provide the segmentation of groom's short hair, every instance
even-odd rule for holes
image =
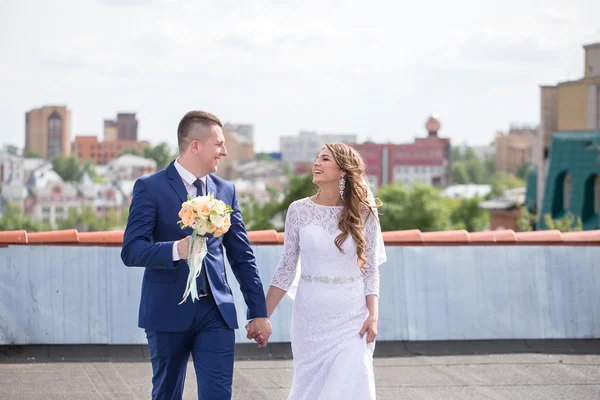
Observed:
[[[178,145],[180,153],[185,151],[190,141],[190,132],[195,124],[200,124],[208,128],[212,127],[213,125],[217,125],[223,129],[223,124],[217,116],[211,113],[203,111],[190,111],[182,118],[178,126]],[[207,138],[194,138],[201,141]]]

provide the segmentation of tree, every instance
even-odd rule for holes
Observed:
[[[470,232],[478,232],[484,230],[489,224],[490,218],[488,212],[480,208],[481,199],[477,196],[470,199],[448,199],[450,201],[452,229],[464,229]]]
[[[473,149],[474,148],[468,147],[466,147],[463,156],[463,160],[466,161],[472,161],[476,160],[480,162],[482,162],[481,161]]]
[[[52,163],[53,169],[64,181],[79,181],[82,177],[84,173],[87,173],[94,182],[100,183],[104,182],[103,178],[98,175],[94,165],[91,161],[87,160],[84,162],[80,162],[78,158],[74,155],[68,156],[59,156],[53,159]]]
[[[487,177],[492,177],[495,175],[496,171],[496,160],[495,156],[490,156],[486,158],[484,162],[485,166],[486,174]]]
[[[467,147],[462,150],[459,148],[452,148],[452,171],[453,183],[458,184],[491,184],[494,179],[496,170],[495,160],[495,156],[489,156],[482,160],[471,147]]]
[[[482,162],[475,156],[475,158],[471,158],[465,161],[466,165],[466,169],[469,175],[469,183],[478,184],[484,184],[490,178],[486,176],[485,172],[485,168]]]
[[[307,175],[293,175],[289,176],[289,181],[284,198],[277,211],[278,212],[286,211],[288,209],[292,202],[306,197],[313,196],[317,192],[317,188],[312,181],[312,173]]]
[[[0,231],[20,230],[24,230],[31,232],[46,231],[50,229],[49,225],[39,221],[28,218],[17,204],[7,203],[3,216],[0,219]]]
[[[529,232],[535,230],[537,221],[537,217],[535,213],[530,212],[528,208],[524,206],[518,206],[519,212],[519,219],[517,222],[518,227],[521,232]]]
[[[383,204],[379,209],[381,215],[380,220],[382,231],[390,231],[408,229],[419,229],[412,227],[407,228],[404,218],[406,212],[405,208],[408,203],[409,191],[405,185],[397,183],[385,186],[379,189],[376,194]]]
[[[98,175],[96,171],[95,166],[90,160],[87,160],[81,164],[80,165],[80,171],[78,181],[82,177],[84,173],[87,173],[94,182],[99,183],[104,183],[104,178]]]
[[[403,184],[394,184],[383,187],[377,193],[377,197],[382,201],[383,205],[380,209],[381,217],[381,226],[383,231],[418,229],[425,232],[430,231],[447,230],[451,228],[450,211],[448,206],[437,189],[429,185],[420,183],[415,183],[409,190]]]
[[[424,232],[431,231],[441,231],[450,229],[451,225],[450,216],[450,211],[444,203],[443,198],[438,190],[432,186],[420,183],[417,183],[412,186],[409,196],[407,207],[405,207],[405,219],[411,226]]]
[[[163,169],[167,167],[171,160],[177,157],[176,155],[174,157],[169,146],[166,142],[162,142],[157,145],[153,147],[146,147],[144,150],[144,157],[146,158],[153,159],[157,164],[157,169]]]
[[[465,163],[463,162],[452,163],[452,180],[454,184],[466,184],[470,183],[470,177]]]
[[[76,208],[69,208],[67,217],[58,221],[57,224],[59,229],[76,229],[83,232],[103,231],[123,228],[126,223],[126,217],[120,216],[113,210],[109,211],[106,217],[102,218],[98,218],[94,210],[91,206],[87,205],[80,210]]]
[[[118,155],[119,157],[126,154],[131,154],[136,156],[140,156],[141,155],[139,150],[135,148],[124,148]]]
[[[563,217],[557,219],[553,219],[551,214],[544,214],[544,222],[548,229],[553,230],[558,230],[562,232],[581,231],[583,230],[583,223],[581,217],[575,217],[571,212],[567,212]]]
[[[285,190],[283,199],[278,202],[278,193],[273,189],[268,187],[269,195],[269,201],[262,204],[253,198],[243,204],[242,209],[243,220],[248,230],[261,229],[270,229],[283,230],[285,226],[276,226],[273,222],[278,216],[282,216],[285,220],[285,214],[291,203],[297,200],[314,195],[316,191],[316,187],[312,182],[312,175],[290,175],[288,177],[288,184]]]
[[[42,158],[42,156],[40,152],[36,151],[28,150],[24,155],[25,158]]]
[[[516,177],[512,175],[499,172],[495,176],[492,182],[491,187],[491,191],[488,197],[496,197],[500,196],[507,190],[525,186],[525,182]]]
[[[269,162],[274,161],[268,153],[261,152],[263,153],[257,153],[256,156],[256,160],[260,161],[264,161]]]
[[[451,152],[451,158],[453,162],[462,161],[463,159],[463,155],[460,147],[452,147]]]
[[[462,150],[458,148],[454,148],[452,151],[452,179],[455,184],[484,184],[489,182],[493,173],[490,173],[487,162],[482,161],[471,147],[467,147]]]
[[[418,229],[424,232],[433,231],[440,231],[452,229],[464,229],[470,232],[482,231],[489,223],[489,214],[478,207],[482,199],[477,198],[469,199],[453,199],[443,197],[438,189],[426,184],[418,183],[409,188],[401,184],[394,184],[383,187],[377,192],[377,197],[382,201],[383,205],[380,209],[382,231]]]
[[[279,230],[283,229],[274,225],[273,219],[279,211],[280,206],[277,200],[277,194],[273,188],[268,187],[267,190],[269,193],[269,200],[265,203],[261,203],[253,197],[251,198],[242,205],[242,214],[245,226],[249,230],[261,230],[274,229]]]
[[[544,214],[544,223],[547,229],[554,230],[558,230],[562,232],[581,231],[583,230],[583,223],[581,217],[576,217],[571,212],[567,212],[566,214],[559,218],[554,219],[550,213]],[[530,212],[525,206],[520,206],[520,216],[518,223],[519,229],[524,232],[536,230],[537,218],[537,214]]]
[[[418,183],[408,187],[399,183],[385,186],[379,189],[376,194],[383,204],[379,211],[382,230],[387,231],[418,229],[425,232],[432,231],[440,231],[452,229],[465,229],[472,232],[483,230],[489,223],[489,214],[479,208],[480,198],[457,200],[443,197],[438,189],[426,184]],[[278,193],[270,189],[269,201],[262,204],[252,198],[241,205],[244,222],[249,230],[275,229],[282,230],[274,221],[279,216],[283,216],[291,203],[296,200],[314,195],[317,188],[312,182],[312,175],[303,176],[292,175],[282,201],[278,201]]]
[[[52,160],[52,167],[55,172],[65,181],[78,181],[81,177],[83,173],[83,169],[77,157],[73,155],[68,156],[58,156]]]
[[[515,174],[517,178],[521,179],[522,180],[526,180],[527,178],[528,170],[531,164],[529,163],[523,163],[525,164],[521,164],[517,169]]]

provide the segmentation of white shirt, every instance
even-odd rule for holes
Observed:
[[[184,168],[178,161],[176,158],[174,165],[182,180],[189,196],[192,198],[197,197],[195,196],[204,194],[197,194],[197,188],[192,184],[197,180],[196,176]],[[178,240],[173,243],[172,253],[173,261],[177,261],[181,259],[178,253],[177,248]],[[206,190],[206,176],[199,178],[203,181],[204,187],[205,192]]]

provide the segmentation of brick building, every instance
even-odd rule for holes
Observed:
[[[515,125],[510,127],[509,133],[498,132],[494,140],[496,163],[496,171],[503,172],[510,174],[515,174],[521,165],[530,163],[532,160],[532,148],[538,133],[538,127],[530,126],[517,126]]]
[[[136,149],[139,154],[143,154],[145,148],[151,145],[145,141],[120,140],[108,141],[99,141],[97,136],[76,136],[72,148],[72,153],[76,155],[81,161],[90,161],[95,164],[100,165],[104,165],[117,158],[123,150],[130,149]]]
[[[117,113],[117,120],[104,120],[104,140],[113,141],[113,140],[132,141],[138,141],[138,121],[136,118],[136,113]]]
[[[393,183],[411,184],[417,182],[422,182],[441,187],[448,186],[451,182],[451,156],[450,139],[438,137],[438,133],[440,126],[439,120],[432,115],[425,124],[428,132],[428,138],[416,138],[414,142],[409,144],[380,144],[369,142],[354,145],[364,159],[367,165],[366,175],[371,186],[376,188]]]
[[[71,150],[70,128],[71,122],[71,111],[65,106],[46,106],[41,108],[28,111],[25,115],[25,144],[24,153],[35,152],[40,154],[43,159],[52,159],[58,156],[65,155],[69,155]]]

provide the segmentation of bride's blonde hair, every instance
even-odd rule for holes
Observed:
[[[361,155],[352,147],[343,143],[333,143],[324,145],[331,153],[339,169],[346,173],[342,178],[345,182],[345,187],[341,196],[344,203],[344,207],[338,223],[338,227],[341,232],[335,239],[335,243],[340,252],[344,252],[341,246],[350,234],[357,245],[357,254],[359,269],[363,272],[367,259],[365,255],[366,241],[364,235],[364,222],[362,216],[368,209],[368,214],[367,218],[374,217],[377,212],[377,208],[381,206],[381,202],[377,199],[376,204],[370,204],[369,199],[369,191],[365,177],[365,173],[366,165]]]

